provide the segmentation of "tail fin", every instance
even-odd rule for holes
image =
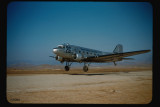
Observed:
[[[121,44],[117,44],[119,45],[116,45],[115,50],[114,48],[113,53],[123,53],[123,46]]]

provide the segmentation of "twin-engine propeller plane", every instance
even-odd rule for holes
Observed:
[[[63,45],[59,45],[55,48],[53,48],[53,53],[57,55],[55,56],[50,56],[61,62],[61,63],[66,62],[65,71],[69,71],[70,67],[73,62],[77,62],[81,63],[84,62],[83,71],[86,72],[88,71],[88,66],[91,65],[89,64],[94,62],[98,63],[102,63],[113,62],[116,67],[116,62],[119,61],[126,60],[130,60],[134,58],[126,58],[126,57],[149,52],[151,50],[144,50],[128,52],[123,52],[123,46],[120,44],[117,45],[113,51],[114,52],[104,52],[92,49],[82,47],[68,44],[61,44]]]

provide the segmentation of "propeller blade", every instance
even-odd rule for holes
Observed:
[[[56,58],[56,56],[50,56],[48,57]]]

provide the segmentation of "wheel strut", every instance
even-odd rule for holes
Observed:
[[[89,63],[90,64],[85,63],[84,62],[83,71],[86,72],[88,71],[88,66],[91,64]]]
[[[65,71],[69,71],[70,67],[72,63],[71,61],[71,63],[67,62],[66,61]]]

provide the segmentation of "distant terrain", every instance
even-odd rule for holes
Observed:
[[[71,66],[71,68],[69,72],[66,72],[64,69],[64,64],[62,65],[53,65],[47,64],[35,65],[23,63],[19,64],[15,64],[9,67],[7,67],[7,74],[42,74],[40,73],[45,74],[52,74],[59,73],[57,74],[61,73],[59,74],[68,73],[77,73],[82,72],[83,74],[83,64],[82,64],[79,66]],[[116,66],[110,64],[105,66],[103,65],[98,65],[94,64],[90,66],[89,65],[89,70],[88,72],[90,73],[95,72],[95,74],[98,70],[99,74],[101,72],[117,72],[128,71],[126,72],[133,71],[150,70],[152,70],[152,65],[150,64],[131,65],[122,65],[120,64]]]

